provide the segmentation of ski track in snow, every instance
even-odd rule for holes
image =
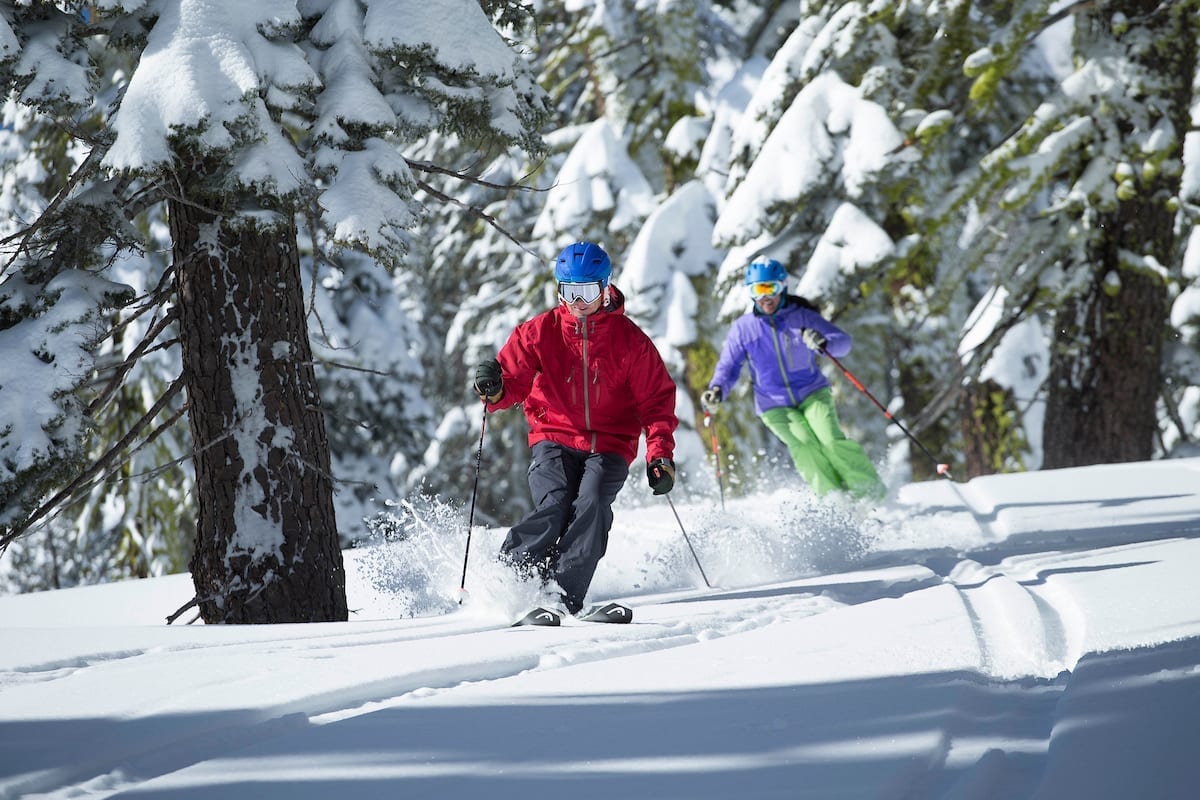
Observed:
[[[1028,676],[1050,678],[1072,667],[1080,654],[1075,650],[1080,638],[1071,621],[1078,617],[1069,594],[1044,587],[1027,586],[1001,572],[981,569],[974,561],[964,561],[957,566],[948,579],[959,591],[961,599],[975,631],[985,673],[1001,679]]]

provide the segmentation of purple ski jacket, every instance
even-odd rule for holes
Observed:
[[[756,411],[759,415],[773,408],[797,405],[814,392],[830,385],[818,366],[817,355],[804,344],[800,336],[805,327],[814,329],[826,336],[826,351],[837,359],[847,355],[852,348],[852,337],[814,311],[804,306],[796,296],[786,295],[784,302],[774,315],[766,316],[756,308],[733,322],[708,387],[719,387],[722,398],[727,398],[738,380],[743,364],[749,361]]]

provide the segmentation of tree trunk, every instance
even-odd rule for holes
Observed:
[[[187,388],[196,475],[198,516],[195,551],[190,565],[203,619],[209,623],[260,623],[338,621],[348,619],[344,571],[335,520],[329,452],[306,327],[295,230],[291,226],[269,229],[250,224],[237,225],[186,201],[173,201],[169,207],[180,315],[183,368]]]
[[[1166,307],[1166,290],[1158,276],[1128,269],[1117,271],[1121,287],[1113,294],[1105,284],[1106,273],[1102,266],[1096,270],[1090,292],[1067,303],[1057,314],[1056,340],[1052,349],[1043,437],[1043,469],[1145,460],[1152,456]],[[1114,259],[1120,232],[1112,243]]]

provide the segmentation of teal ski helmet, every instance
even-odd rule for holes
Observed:
[[[598,282],[603,286],[607,286],[611,275],[611,262],[609,256],[599,245],[589,242],[576,242],[564,248],[555,261],[555,279],[561,283],[581,283]]]
[[[788,277],[783,265],[777,260],[761,256],[754,259],[747,268],[745,278],[745,284],[749,285],[762,282],[780,282],[786,284]]]

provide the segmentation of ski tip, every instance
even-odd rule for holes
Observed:
[[[540,607],[533,609],[519,619],[512,623],[511,627],[528,626],[539,626],[548,627],[561,625],[561,615],[554,611]]]
[[[612,602],[590,608],[579,615],[578,619],[590,622],[625,624],[632,622],[633,616],[633,610],[629,607],[619,603]]]

